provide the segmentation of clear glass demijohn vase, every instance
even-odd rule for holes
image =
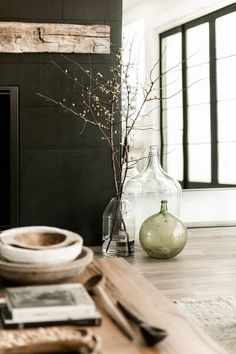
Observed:
[[[139,230],[144,220],[151,215],[155,214],[162,200],[167,200],[168,204],[168,209],[174,216],[180,216],[180,211],[182,191],[179,182],[167,174],[162,168],[160,161],[160,147],[152,144],[149,151],[148,161],[146,166],[143,171],[128,181],[125,186],[124,195],[129,201],[134,210],[136,227],[135,241],[139,244]]]
[[[128,200],[122,197],[120,198],[115,197],[111,199],[105,210],[103,214],[103,235],[102,246],[103,254],[107,256],[129,256],[133,254],[134,250],[135,224],[135,219],[134,212]]]

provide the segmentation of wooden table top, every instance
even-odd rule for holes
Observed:
[[[167,329],[170,334],[158,347],[149,349],[137,346],[131,348],[130,343],[122,336],[122,351],[129,354],[138,353],[146,354],[153,353],[165,354],[220,353],[224,352],[199,330],[195,328],[180,314],[172,303],[173,300],[180,300],[184,298],[196,298],[200,296],[206,297],[219,295],[236,297],[235,279],[236,267],[236,227],[218,227],[216,228],[197,228],[188,230],[188,241],[184,250],[175,258],[168,260],[159,260],[148,257],[143,251],[140,246],[136,246],[135,255],[122,260],[116,259],[96,258],[95,265],[104,272],[118,290],[122,292],[125,297],[142,310],[147,319],[152,319],[159,326]],[[109,339],[110,350],[106,351],[106,340],[104,337],[104,347],[105,353],[120,353],[113,341]],[[100,253],[98,247],[94,250],[98,257]],[[132,267],[128,267],[127,263],[131,263]]]
[[[124,299],[139,311],[144,320],[155,326],[165,329],[168,333],[167,338],[154,347],[144,347],[141,338],[136,326],[131,324],[134,332],[134,341],[127,339],[108,316],[98,299],[94,296],[95,301],[103,316],[102,326],[98,327],[92,327],[93,331],[101,337],[103,342],[101,354],[222,354],[226,352],[200,329],[190,322],[185,317],[172,302],[173,298],[177,300],[186,297],[194,297],[200,294],[220,294],[235,295],[236,247],[236,228],[198,229],[189,230],[188,242],[184,250],[177,257],[170,260],[158,260],[149,258],[138,246],[134,255],[125,259],[99,257],[99,251],[94,260],[82,274],[71,281],[83,282],[92,275],[98,273],[104,274],[106,278],[106,289],[109,296],[114,302],[118,298]]]
[[[123,298],[128,302],[137,308],[138,312],[142,315],[143,319],[152,324],[167,330],[168,334],[167,338],[157,345],[153,347],[146,347],[142,345],[141,338],[136,330],[133,342],[128,340],[112,322],[107,316],[105,311],[97,301],[97,304],[103,315],[103,321],[102,326],[92,329],[103,339],[103,345],[102,354],[195,354],[221,354],[226,353],[218,345],[201,330],[191,323],[181,314],[173,303],[155,286],[123,259],[117,258],[97,258],[83,275],[82,282],[87,277],[95,273],[103,273],[106,277],[106,289],[112,299]]]

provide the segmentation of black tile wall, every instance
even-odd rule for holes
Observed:
[[[42,224],[42,220],[47,225],[69,228],[78,232],[85,238],[86,243],[97,244],[101,243],[101,213],[104,207],[104,200],[108,200],[113,192],[111,171],[107,161],[107,149],[99,148],[81,148],[72,150],[61,149],[33,150],[24,150],[21,156],[21,186],[22,196],[21,200],[22,206],[21,211],[22,225],[36,224]]]
[[[37,19],[41,20],[56,19],[54,20],[61,19],[62,15],[62,0],[29,0],[0,0],[0,18],[6,20],[12,19],[16,19],[20,21],[24,20],[28,22],[31,22]]]
[[[84,238],[85,245],[96,245],[101,244],[102,214],[107,203],[114,194],[114,190],[109,150],[96,128],[87,126],[82,135],[83,123],[70,114],[65,112],[53,103],[46,100],[37,94],[40,93],[58,100],[65,98],[69,102],[76,101],[77,109],[81,109],[79,91],[74,98],[72,82],[51,62],[53,61],[76,74],[76,67],[68,62],[68,57],[90,68],[94,71],[108,72],[111,55],[84,54],[71,54],[64,56],[54,53],[28,53],[18,54],[0,53],[0,85],[17,85],[20,89],[20,225],[48,225],[62,227],[79,232]],[[106,24],[111,26],[111,40],[118,48],[121,44],[122,0],[23,0],[0,0],[0,21],[47,22],[87,24]],[[87,77],[80,77],[85,82]]]
[[[15,54],[5,53],[1,53],[0,58],[0,64],[5,64],[3,63],[7,64],[11,63],[18,64],[20,61],[20,56]]]
[[[83,122],[69,113],[64,113],[59,107],[21,107],[21,146],[25,149],[66,149],[93,148],[106,146],[105,141],[101,141],[101,137],[98,133],[97,128],[93,126],[86,127],[82,135],[81,133],[83,126]]]
[[[75,19],[79,17],[88,20],[93,20],[93,18],[108,20],[120,20],[122,16],[122,2],[113,0],[109,1],[105,0],[98,0],[94,2],[94,0],[63,0],[63,19]]]

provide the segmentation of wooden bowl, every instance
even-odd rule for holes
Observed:
[[[82,272],[93,259],[93,254],[92,250],[84,246],[80,255],[75,260],[70,262],[53,265],[46,265],[42,264],[40,265],[30,264],[14,263],[8,262],[4,260],[0,260],[0,276],[5,279],[15,284],[29,285],[38,284],[50,284],[63,282],[69,279]]]
[[[2,242],[5,244],[17,246],[22,248],[33,249],[41,249],[56,248],[61,247],[65,245],[65,243],[68,244],[67,237],[65,234],[53,232],[49,233],[50,232],[27,232],[25,233],[18,234],[14,235],[11,235],[3,237]]]
[[[26,227],[11,229],[3,232],[0,236],[0,249],[1,255],[5,260],[18,263],[41,264],[41,263],[48,264],[55,264],[74,260],[80,253],[82,249],[83,240],[81,236],[70,231],[57,228],[41,226],[34,226],[32,227]],[[23,247],[23,243],[28,243],[28,245],[36,244],[41,245],[40,248],[35,248],[31,249],[28,247]],[[60,247],[50,247],[60,240],[62,241],[56,244],[60,244]],[[18,245],[19,241],[22,245]],[[49,243],[49,247],[45,245]],[[47,243],[47,237],[49,241]]]
[[[27,227],[21,227],[5,230],[1,235],[1,242],[7,245],[11,245],[26,249],[39,249],[60,248],[66,246],[75,242],[82,238],[76,234],[72,232],[67,230],[54,227],[42,226],[29,226]]]

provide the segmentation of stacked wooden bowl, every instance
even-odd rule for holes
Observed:
[[[83,238],[77,234],[70,231],[58,228],[43,226],[33,226],[31,227],[23,227],[12,229],[5,231],[0,234],[0,276],[12,282],[20,284],[45,284],[62,282],[71,278],[84,270],[89,263],[93,260],[93,252],[88,248],[83,246]]]

